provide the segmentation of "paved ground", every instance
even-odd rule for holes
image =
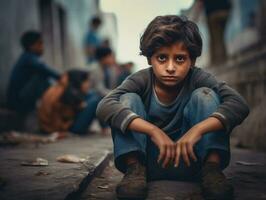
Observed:
[[[112,160],[102,174],[94,173],[95,166],[98,166],[106,156],[108,151],[112,151],[112,142],[110,137],[105,137],[98,135],[92,135],[88,137],[72,137],[56,143],[41,145],[36,146],[32,144],[3,147],[0,148],[0,200],[9,200],[18,199],[37,200],[70,199],[71,195],[84,191],[81,200],[99,200],[97,199],[109,200],[116,199],[115,194],[115,187],[122,177],[122,174],[115,169]],[[240,149],[233,149],[232,154],[232,161],[230,166],[226,171],[228,179],[232,182],[235,187],[235,200],[261,200],[266,199],[266,192],[265,188],[266,182],[266,154]],[[149,183],[149,189],[148,200],[161,200],[190,199],[191,194],[199,193],[199,189],[197,185],[189,183],[169,181],[156,181]],[[75,163],[77,164],[61,163],[56,161],[57,156],[65,154],[73,154],[86,159],[86,163]],[[43,167],[37,167],[21,166],[21,162],[34,158],[41,157],[49,160],[49,166]],[[89,183],[93,175],[96,176],[89,185]],[[88,184],[88,188],[84,190]]]
[[[87,189],[82,196],[81,200],[111,200],[116,199],[115,194],[115,189],[116,185],[121,179],[123,175],[118,170],[117,171],[113,165],[113,161],[110,161],[108,166],[105,169],[102,174],[94,178]]]
[[[232,160],[230,167],[226,171],[228,179],[232,182],[235,188],[235,200],[266,200],[266,192],[265,188],[266,182],[266,154],[237,149],[233,149]],[[194,194],[194,197],[198,195],[200,196],[199,187],[196,185],[191,183],[168,181],[157,181],[149,183],[149,192],[147,200],[178,200],[176,199],[185,200],[183,199],[189,200]],[[93,180],[83,195],[81,200],[109,200],[116,199],[115,194],[115,187],[122,177],[122,174],[115,169],[111,161],[109,165],[105,170],[101,176],[99,176]]]
[[[36,199],[41,200],[64,199],[70,194],[79,191],[81,186],[82,188],[86,187],[89,180],[94,173],[95,167],[100,165],[112,148],[110,137],[105,137],[97,135],[92,135],[88,137],[73,137],[51,144],[38,145],[38,146],[31,144],[15,146],[16,147],[1,147],[0,150],[0,199],[2,200],[25,199],[29,200]],[[56,161],[56,157],[67,154],[73,154],[81,158],[85,158],[87,160],[83,163],[63,163]],[[49,165],[40,167],[32,166],[22,166],[21,163],[27,160],[36,159],[38,156],[49,161]]]

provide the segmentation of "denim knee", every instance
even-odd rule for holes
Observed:
[[[191,96],[190,101],[192,101],[192,103],[210,103],[218,105],[220,104],[219,96],[211,89],[207,87],[200,87],[202,88],[198,88],[192,92]]]
[[[145,107],[141,98],[138,94],[134,93],[125,93],[127,94],[123,94],[120,98],[120,102],[125,106],[129,108],[134,112],[140,116],[144,119],[146,119],[146,114]]]
[[[135,102],[137,101],[141,101],[141,99],[139,95],[135,93],[128,93],[121,95],[120,100],[120,101],[124,103],[124,105],[130,105]]]
[[[143,103],[139,95],[135,93],[125,93],[127,94],[123,94],[120,98],[120,101],[123,105],[128,107],[130,108],[134,108],[134,105],[137,104]]]
[[[220,103],[219,96],[211,89],[206,87],[202,87],[193,91],[189,100],[187,104],[184,109],[184,116],[187,120],[191,122],[190,126],[192,126],[208,117],[209,116],[214,112],[215,112],[218,107]]]

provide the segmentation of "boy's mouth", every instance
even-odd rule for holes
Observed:
[[[162,79],[168,81],[176,81],[179,79],[177,77],[173,76],[162,76]]]

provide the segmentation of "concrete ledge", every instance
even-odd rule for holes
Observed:
[[[67,195],[65,199],[66,200],[77,200],[81,198],[81,196],[88,186],[93,179],[95,177],[101,174],[104,169],[105,168],[112,157],[112,155],[111,153],[107,151],[105,155],[101,157],[92,169],[89,169],[88,175],[82,180],[81,181],[78,187]]]
[[[13,200],[17,199],[24,200],[36,200],[34,199],[43,200],[78,199],[81,194],[86,188],[95,175],[100,174],[108,162],[111,157],[112,145],[111,138],[95,135],[85,137],[72,137],[56,143],[35,146],[34,144],[21,145],[14,147],[0,147],[0,179],[5,181],[7,183],[0,190],[0,200]],[[86,159],[85,163],[63,163],[56,161],[57,157],[66,154],[73,154]],[[32,166],[21,166],[22,161],[35,159],[38,157],[39,157],[49,160],[49,165],[40,167]]]

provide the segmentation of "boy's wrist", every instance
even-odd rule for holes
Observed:
[[[151,137],[158,131],[158,127],[152,124],[150,124],[150,126],[147,132],[146,133],[147,135]]]
[[[191,128],[195,129],[198,135],[202,136],[206,133],[204,125],[203,125],[200,123],[199,123],[195,125]]]
[[[130,130],[140,132],[147,135],[151,137],[153,136],[156,131],[157,133],[159,128],[151,123],[138,117],[138,118],[133,119],[129,124],[127,128]]]
[[[213,117],[210,117],[206,119],[193,126],[197,131],[201,136],[208,132],[218,131],[219,130],[223,129],[223,125],[222,124],[218,119]]]

